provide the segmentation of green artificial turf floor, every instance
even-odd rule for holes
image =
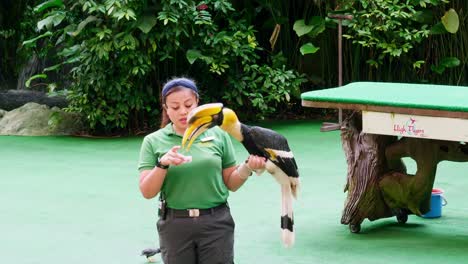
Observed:
[[[0,263],[24,264],[29,263],[65,264],[86,263],[146,263],[146,259],[138,255],[142,249],[157,246],[158,242],[155,225],[156,219],[156,199],[146,200],[140,195],[138,187],[138,173],[136,169],[141,137],[106,139],[96,139],[69,137],[30,137],[4,136],[0,139],[0,242]],[[443,162],[439,164],[435,186],[444,190],[448,205],[443,208],[443,217],[436,219],[425,219],[410,215],[407,225],[398,225],[394,217],[371,222],[366,220],[363,224],[361,234],[351,234],[346,226],[339,224],[345,196],[343,190],[346,174],[346,166],[338,132],[319,133],[320,122],[294,121],[283,123],[267,123],[263,125],[277,130],[288,138],[300,169],[302,189],[295,207],[296,246],[291,249],[283,249],[280,239],[280,187],[269,174],[251,178],[239,191],[232,193],[229,199],[236,225],[235,262],[239,264],[252,263],[260,264],[339,263],[355,264],[372,263],[466,263],[468,254],[468,193],[467,163]],[[244,160],[247,154],[240,144],[235,143],[239,160]],[[414,170],[414,162],[407,160],[409,168]]]

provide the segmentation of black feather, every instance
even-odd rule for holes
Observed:
[[[270,149],[279,150],[287,152],[291,152],[286,138],[277,132],[270,129],[260,127],[256,126],[248,126],[244,124],[241,124],[241,132],[243,136],[243,141],[242,143],[248,152],[251,154],[264,157],[270,160],[277,166],[286,174],[291,177],[297,177],[299,176],[297,163],[294,158],[290,158],[277,156],[275,160],[265,149],[269,148]]]

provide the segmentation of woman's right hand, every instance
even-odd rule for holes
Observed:
[[[169,151],[160,158],[159,163],[166,166],[175,165],[175,166],[188,162],[188,157],[178,153],[178,150],[182,147],[178,146],[173,146],[175,147],[172,147],[170,151]]]

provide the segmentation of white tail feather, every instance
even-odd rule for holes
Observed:
[[[298,178],[288,176],[272,162],[269,159],[266,163],[266,169],[276,180],[280,184],[281,188],[282,204],[281,223],[282,233],[281,238],[285,247],[289,247],[293,246],[295,239],[295,233],[293,225],[294,224],[293,209],[293,197],[296,198],[300,183]],[[290,226],[291,230],[287,229],[288,225]]]
[[[281,185],[282,205],[281,219],[283,220],[283,216],[287,216],[292,224],[292,227],[294,222],[293,211],[293,199],[291,185],[287,184],[289,185]],[[282,226],[282,240],[285,247],[292,247],[295,241],[295,235],[294,228],[290,228],[292,229],[292,231],[287,228]],[[283,226],[283,221],[282,224]]]

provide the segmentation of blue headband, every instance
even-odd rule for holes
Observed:
[[[180,87],[184,87],[190,89],[196,93],[198,96],[198,90],[195,83],[191,80],[186,78],[177,78],[169,81],[165,84],[162,90],[162,97],[164,98],[172,88],[180,86]]]

